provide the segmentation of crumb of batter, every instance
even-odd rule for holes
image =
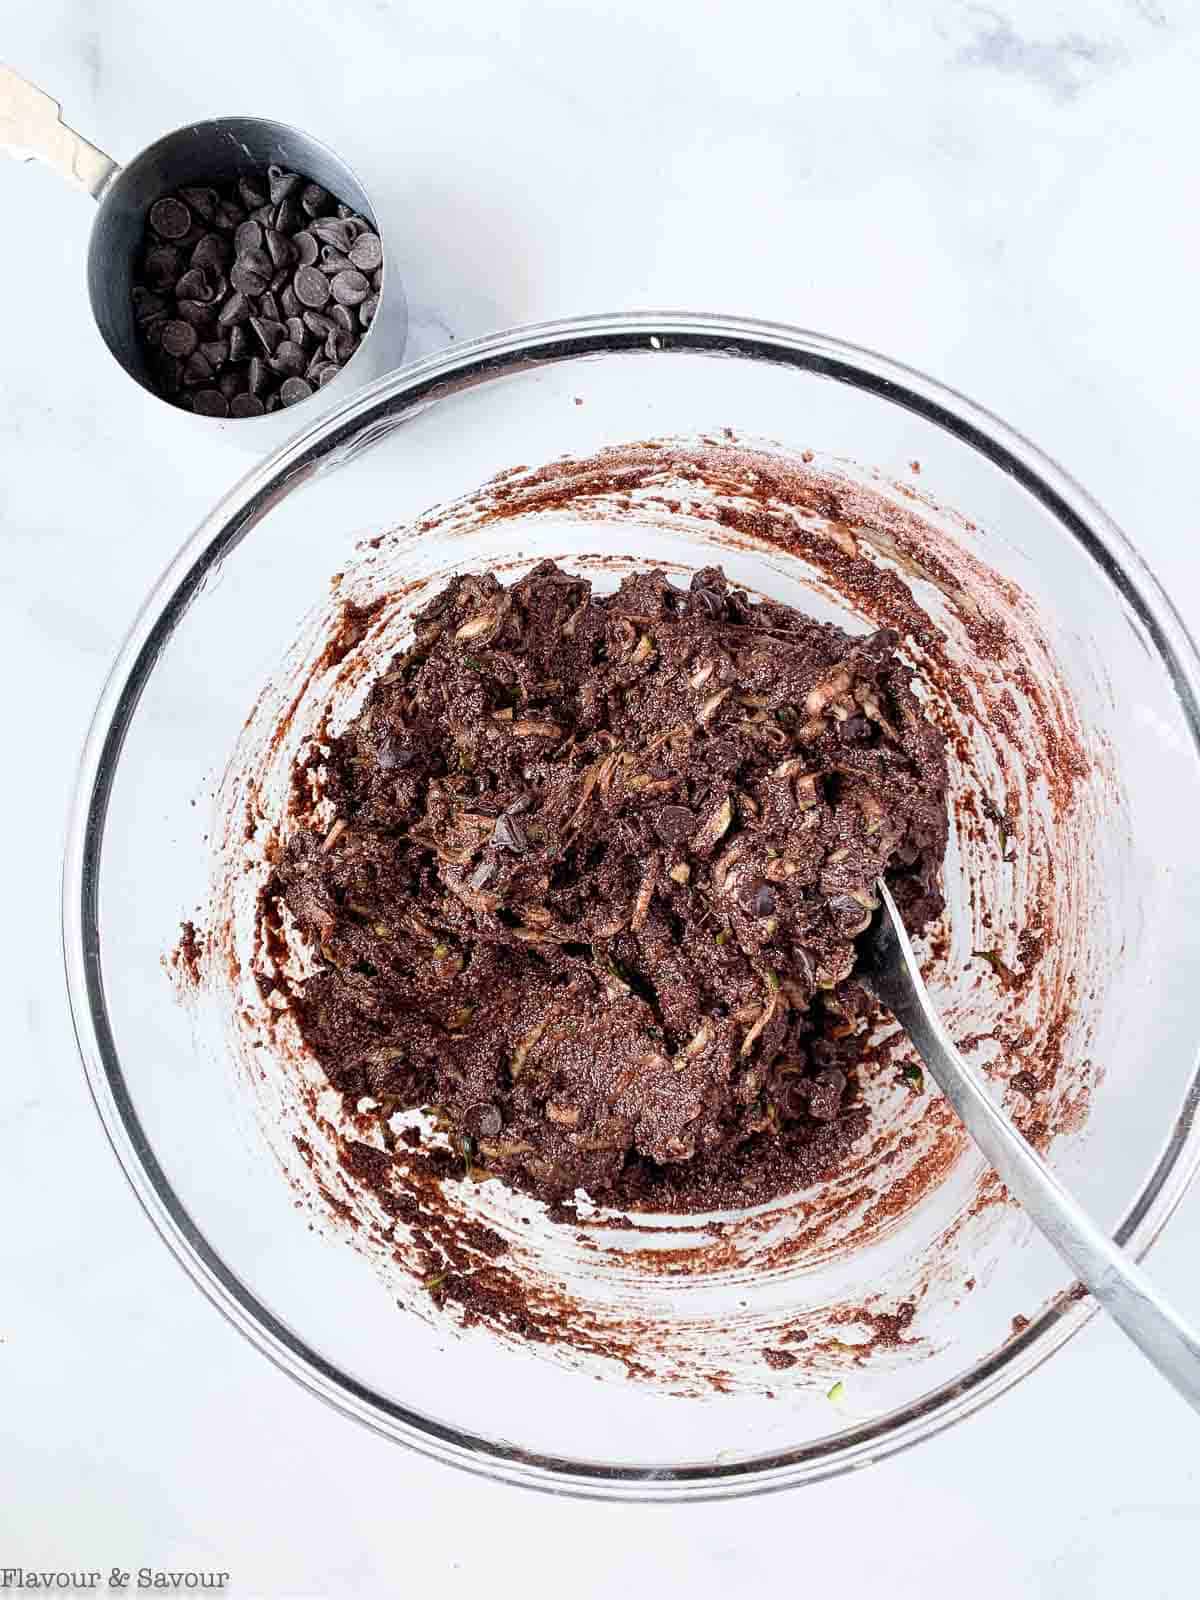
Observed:
[[[712,567],[682,591],[659,572],[630,577],[610,596],[547,561],[507,588],[491,573],[458,577],[417,616],[415,644],[388,664],[353,723],[318,762],[337,819],[322,833],[298,830],[263,893],[268,919],[288,913],[313,949],[316,969],[292,1003],[305,1040],[348,1103],[374,1102],[380,1121],[413,1106],[431,1110],[470,1175],[495,1176],[556,1202],[579,1190],[623,1206],[682,1210],[754,1202],[829,1174],[866,1126],[855,1075],[869,1001],[854,980],[855,940],[872,920],[875,880],[885,873],[911,929],[940,913],[939,871],[947,837],[947,767],[941,734],[924,718],[889,629],[857,639],[775,602],[752,603]]]

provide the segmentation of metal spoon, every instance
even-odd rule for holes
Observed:
[[[967,1063],[954,1046],[929,997],[910,942],[891,895],[881,880],[876,887],[883,910],[862,943],[860,977],[903,1026],[933,1077],[975,1141],[1009,1190],[1076,1274],[1082,1284],[1192,1407],[1200,1412],[1200,1340],[1164,1300],[1141,1270],[1088,1216],[993,1101],[982,1074]]]

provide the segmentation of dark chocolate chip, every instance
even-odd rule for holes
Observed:
[[[678,844],[691,837],[697,826],[696,818],[692,811],[682,805],[666,805],[660,811],[654,822],[655,830],[666,844]]]
[[[360,305],[370,294],[370,286],[366,277],[356,269],[351,269],[339,273],[332,279],[331,288],[334,299],[340,304],[347,307]]]
[[[300,376],[291,376],[284,381],[279,390],[279,397],[282,405],[289,406],[296,404],[310,397],[313,392],[311,386]]]
[[[229,258],[229,244],[216,232],[206,232],[193,248],[190,260],[191,267],[210,271],[223,270]]]
[[[372,293],[361,304],[358,309],[359,320],[364,329],[369,328],[374,319],[378,308],[379,298],[378,293]]]
[[[296,233],[306,219],[295,196],[287,195],[276,207],[274,223],[276,230],[289,237]]]
[[[248,393],[241,393],[232,398],[229,403],[229,414],[231,418],[246,418],[264,415],[264,403],[255,395]]]
[[[265,247],[272,261],[277,269],[287,267],[293,259],[295,253],[291,243],[285,236],[273,227],[269,227],[264,230],[264,239]]]
[[[328,314],[335,325],[348,334],[353,334],[355,330],[355,321],[354,314],[344,305],[336,304],[329,308]]]
[[[298,174],[284,169],[275,164],[267,168],[270,201],[276,205],[300,188],[305,180]]]
[[[777,908],[777,896],[775,890],[768,884],[760,883],[754,891],[752,902],[753,915],[758,918],[767,918],[773,915]]]
[[[515,818],[505,813],[496,819],[493,835],[493,841],[498,848],[504,848],[515,854],[525,854],[529,847],[529,838],[524,826]]]
[[[263,230],[259,223],[253,220],[247,220],[238,227],[234,235],[234,248],[240,256],[249,250],[261,248],[264,240]]]
[[[230,273],[230,279],[235,289],[252,298],[260,295],[268,289],[271,273],[264,275],[251,270],[240,257],[234,264]]]
[[[206,343],[200,346],[200,351],[210,363],[215,371],[225,365],[229,359],[229,343],[221,340]]]
[[[228,414],[228,402],[219,390],[211,388],[197,390],[193,398],[193,408],[197,414],[217,418],[225,418]]]
[[[301,266],[314,266],[318,260],[320,252],[320,246],[314,235],[306,229],[296,233],[291,243],[295,250],[297,259]]]
[[[229,337],[229,352],[228,359],[234,363],[240,363],[250,360],[253,353],[253,348],[246,324],[238,324],[231,329]]]
[[[182,254],[174,245],[158,244],[147,251],[143,263],[142,273],[146,286],[155,291],[165,290],[173,287],[182,267]]]
[[[220,201],[212,220],[213,226],[222,233],[232,233],[246,218],[245,212],[240,206],[228,201]]]
[[[354,267],[363,272],[372,272],[382,265],[382,245],[378,237],[371,234],[363,234],[353,244],[349,251],[350,259]]]
[[[214,375],[212,365],[200,351],[196,349],[194,353],[190,354],[184,366],[182,380],[186,385],[193,386],[210,383]]]
[[[244,176],[239,178],[237,186],[240,199],[247,211],[251,211],[268,203],[269,196],[264,187]]]
[[[270,319],[253,316],[250,320],[250,326],[267,355],[274,355],[277,349],[286,336],[286,328],[283,323]]]
[[[177,301],[175,309],[177,317],[190,323],[196,327],[205,327],[211,324],[217,308],[215,302],[200,301],[187,299]]]
[[[229,401],[242,390],[243,378],[235,372],[229,371],[219,377],[217,385],[219,392]]]
[[[318,309],[326,304],[330,295],[330,286],[328,280],[323,273],[312,266],[300,266],[296,272],[293,281],[293,287],[297,298],[304,306],[314,309]]]
[[[280,305],[285,316],[302,315],[304,307],[296,294],[294,289],[290,283],[286,283],[280,292]]]
[[[273,292],[267,291],[260,298],[258,310],[260,316],[267,320],[279,322],[284,321],[286,313],[282,312],[279,304]]]
[[[222,326],[228,326],[246,321],[251,315],[251,309],[250,302],[242,292],[234,292],[225,303],[220,312],[217,321]]]
[[[219,197],[215,189],[205,186],[190,186],[179,189],[180,196],[194,214],[202,220],[207,222],[212,221],[219,203]]]
[[[316,182],[310,182],[305,185],[300,194],[300,204],[305,214],[313,218],[324,215],[332,203],[330,194]]]
[[[337,376],[340,369],[338,363],[326,360],[314,368],[312,375],[319,387],[323,387]]]
[[[300,345],[285,337],[276,345],[270,365],[275,372],[288,376],[298,376],[303,372],[305,365],[305,353]]]
[[[139,323],[147,323],[161,317],[167,311],[167,301],[161,296],[142,286],[135,286],[131,293],[135,319]]]
[[[178,280],[175,286],[176,298],[208,302],[214,298],[213,290],[202,268],[190,268]]]
[[[195,326],[186,321],[174,319],[164,323],[161,332],[161,347],[167,354],[177,357],[186,357],[196,350],[199,341]]]
[[[321,312],[312,310],[305,310],[302,318],[304,326],[315,336],[322,339],[337,326],[332,319]]]
[[[317,264],[319,268],[328,278],[345,271],[353,270],[349,257],[330,245],[326,244],[321,246],[319,258]]]
[[[250,393],[259,396],[263,396],[271,384],[271,374],[266,363],[261,357],[253,356],[249,362],[247,370],[247,386]]]
[[[343,255],[347,255],[355,241],[355,234],[344,221],[332,218],[319,218],[311,223],[310,231],[323,244],[334,248]]]
[[[181,200],[169,196],[159,200],[150,208],[149,219],[150,225],[161,238],[174,241],[183,239],[192,227],[193,219],[188,206]]]

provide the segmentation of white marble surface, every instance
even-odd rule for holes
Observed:
[[[73,122],[120,159],[184,120],[236,110],[283,117],[322,135],[360,168],[391,226],[414,309],[413,355],[506,324],[586,310],[663,304],[780,317],[888,350],[987,402],[1061,459],[1111,508],[1200,627],[1200,580],[1191,465],[1200,443],[1195,154],[1200,133],[1200,11],[1183,0],[857,0],[821,5],[445,0],[255,0],[182,7],[143,0],[42,0],[4,8],[0,56],[60,97]],[[427,1465],[333,1415],[272,1369],[194,1292],[141,1215],[102,1138],[77,1062],[59,973],[57,881],[63,819],[78,746],[106,666],[150,581],[246,459],[230,445],[180,436],[113,366],[91,328],[81,273],[91,204],[33,166],[0,165],[0,659],[7,688],[0,965],[6,1042],[0,1086],[0,1566],[226,1568],[234,1595],[571,1595],[885,1591],[891,1596],[1175,1596],[1192,1592],[1200,1517],[1195,1422],[1109,1329],[1094,1323],[1068,1350],[985,1414],[896,1461],[792,1496],[693,1510],[622,1510],[530,1497]],[[1200,1193],[1191,1194],[1151,1259],[1155,1275],[1199,1318]],[[30,311],[37,295],[54,310],[49,332],[37,333]]]

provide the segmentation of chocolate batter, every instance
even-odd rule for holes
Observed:
[[[497,1176],[554,1201],[583,1188],[595,1199],[648,1208],[697,1209],[762,1199],[828,1173],[866,1124],[855,1077],[868,1001],[854,981],[855,944],[876,907],[873,883],[884,872],[912,929],[940,913],[938,875],[947,837],[947,769],[941,736],[923,716],[888,629],[858,639],[776,603],[751,604],[715,567],[698,573],[685,593],[660,573],[630,577],[609,597],[547,561],[509,588],[488,573],[458,578],[418,615],[414,647],[391,663],[323,765],[323,786],[338,818],[324,834],[297,832],[264,893],[275,920],[287,910],[318,955],[296,1010],[302,1031],[337,1091],[376,1102],[381,1122],[401,1108],[431,1108],[469,1173]]]

